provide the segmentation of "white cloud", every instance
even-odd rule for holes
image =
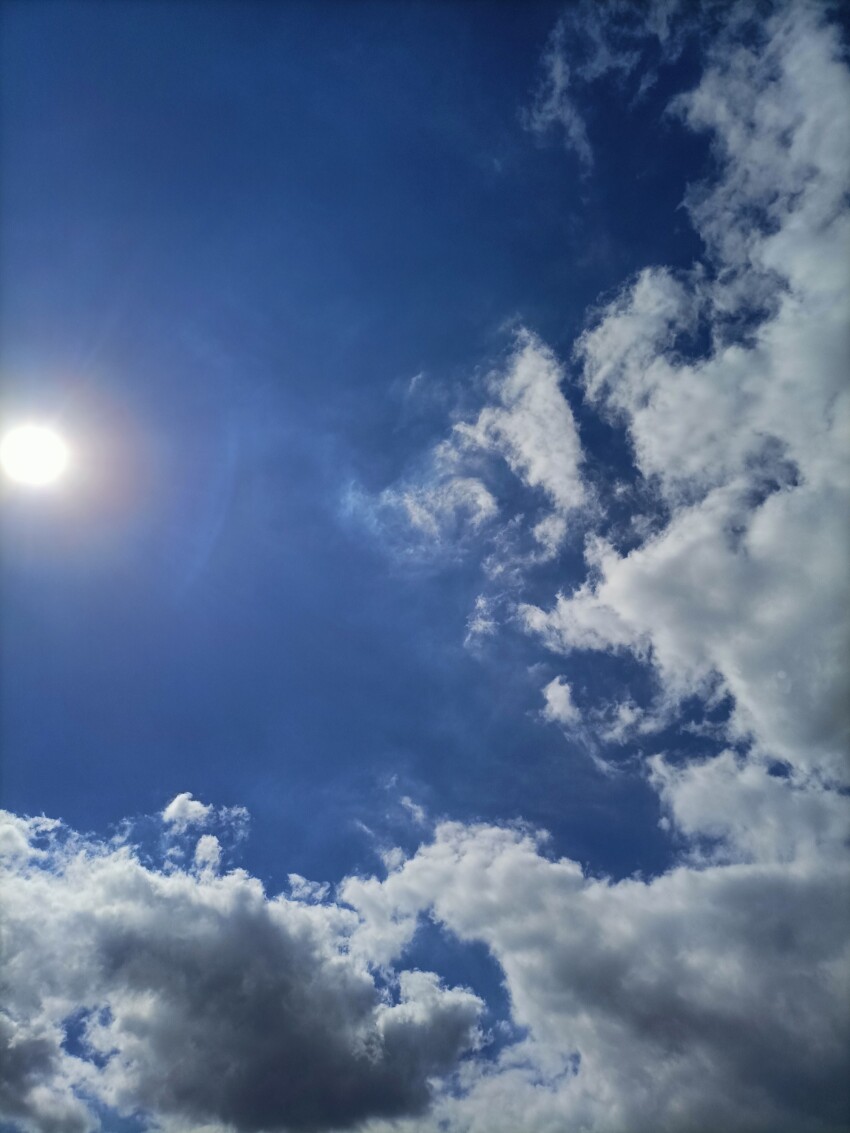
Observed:
[[[215,871],[219,866],[221,859],[221,847],[217,836],[205,834],[197,842],[194,853],[194,863],[197,869]]]
[[[677,828],[694,843],[709,839],[708,856],[713,859],[776,862],[791,862],[818,857],[842,857],[850,829],[850,805],[844,795],[823,785],[818,778],[771,770],[758,760],[745,758],[727,750],[713,758],[676,766],[658,755],[649,760],[650,777]]]
[[[443,1118],[450,1130],[543,1131],[566,1128],[679,1132],[695,1129],[806,1131],[843,1129],[848,1097],[843,1069],[850,1032],[850,998],[846,979],[850,918],[844,896],[848,880],[848,859],[811,858],[795,862],[679,868],[650,882],[631,878],[617,883],[586,877],[576,862],[548,860],[536,840],[520,832],[452,823],[438,827],[435,839],[383,882],[350,882],[345,894],[359,908],[369,909],[359,930],[374,933],[382,911],[388,956],[399,944],[398,928],[426,910],[466,941],[484,941],[504,970],[515,1021],[530,1031],[525,1043],[508,1048],[495,1066],[468,1065],[464,1096],[441,1099],[429,1129]]]
[[[416,803],[408,796],[404,796],[400,800],[401,804],[408,813],[415,824],[422,826],[427,825],[427,814],[424,808],[420,805]]]
[[[544,687],[543,692],[545,703],[542,715],[547,721],[569,725],[576,723],[580,720],[580,713],[572,698],[571,685],[562,677],[556,677]]]
[[[662,60],[671,61],[679,55],[685,34],[719,6],[729,20],[729,5],[710,0],[683,5],[677,0],[648,0],[638,5],[626,0],[575,0],[565,10],[549,37],[540,62],[540,76],[529,106],[522,111],[521,120],[528,130],[542,138],[554,131],[562,134],[565,148],[576,155],[585,174],[593,168],[594,158],[583,107],[587,105],[587,87],[601,79],[615,76],[621,81],[634,74],[642,61],[641,80],[634,97],[638,98],[655,82],[656,72],[646,61],[646,50],[650,43],[656,44]]]
[[[682,851],[677,864],[658,878],[612,881],[586,876],[576,862],[549,860],[541,844],[522,831],[448,824],[384,879],[349,879],[342,891],[362,915],[351,945],[390,963],[415,934],[418,917],[428,914],[464,940],[484,942],[503,969],[514,1022],[528,1031],[490,1063],[471,1061],[463,1070],[464,1091],[439,1097],[433,1117],[402,1128],[497,1133],[726,1130],[744,1133],[835,1133],[846,1128],[850,949],[847,766],[850,712],[848,689],[850,515],[850,333],[850,136],[850,79],[839,38],[823,5],[794,0],[762,11],[749,4],[702,6],[724,20],[696,88],[671,107],[684,128],[711,132],[716,175],[688,191],[687,207],[706,248],[705,261],[686,272],[647,268],[598,312],[576,346],[586,407],[627,430],[640,482],[632,494],[641,509],[626,553],[591,529],[586,536],[586,574],[548,603],[519,605],[523,626],[557,652],[596,651],[644,662],[659,691],[654,704],[640,705],[624,691],[611,703],[582,686],[582,720],[564,676],[544,687],[544,714],[589,743],[642,744],[661,727],[723,737],[727,750],[693,759],[691,743],[640,763],[661,804],[662,824]],[[521,485],[548,494],[555,518],[568,510],[550,485],[568,483],[555,458],[565,430],[525,434],[528,417],[495,384],[493,402],[456,433],[505,457]],[[529,124],[564,127],[568,143],[589,163],[587,136],[574,99],[576,80],[633,64],[605,61],[605,29],[577,59],[568,34],[579,4],[562,21],[544,60],[546,75]],[[678,51],[682,7],[658,4],[649,30]],[[690,696],[710,710],[732,706],[693,726],[678,711]],[[563,448],[580,470],[580,450]]]
[[[192,825],[204,825],[213,813],[213,807],[194,799],[191,792],[183,792],[175,797],[165,808],[161,814],[162,821],[176,834],[182,834]]]
[[[585,491],[581,471],[582,449],[573,414],[560,388],[565,376],[563,369],[552,352],[535,336],[525,329],[518,334],[516,348],[506,368],[492,376],[490,384],[493,403],[484,407],[474,422],[456,424],[455,433],[461,444],[500,455],[525,486],[542,490],[560,514],[568,513],[584,503]],[[551,543],[553,529],[551,519],[547,527],[539,527],[541,542]]]
[[[296,873],[288,873],[288,880],[291,898],[295,900],[313,902],[322,902],[326,900],[330,892],[330,887],[328,883],[319,883],[308,879]]]
[[[578,345],[588,400],[626,424],[641,474],[657,486],[671,514],[668,524],[625,557],[598,540],[588,543],[591,576],[548,610],[525,606],[524,623],[555,649],[625,650],[653,662],[669,693],[683,695],[708,688],[717,678],[734,699],[732,734],[802,768],[843,777],[850,726],[846,680],[849,599],[847,584],[848,532],[836,517],[847,514],[850,502],[847,302],[850,291],[850,219],[843,195],[850,178],[850,150],[838,107],[850,108],[850,84],[834,33],[809,4],[785,5],[765,26],[766,45],[717,49],[697,90],[677,103],[688,124],[714,130],[722,174],[714,186],[691,193],[691,211],[716,258],[713,274],[700,270],[680,278],[658,268],[647,271],[602,313]],[[677,336],[708,322],[712,345],[705,358],[685,362],[676,351]],[[765,279],[770,281],[770,314],[743,336],[736,328],[765,300]]]
[[[443,988],[434,975],[400,973],[397,1001],[380,991],[365,964],[348,953],[348,940],[359,918],[339,905],[267,897],[259,881],[240,871],[217,874],[215,838],[202,836],[196,873],[144,866],[131,848],[89,841],[54,827],[46,844],[39,845],[39,823],[9,818],[15,837],[2,840],[16,851],[21,834],[35,849],[31,855],[14,852],[7,862],[3,891],[3,949],[7,986],[0,1028],[6,1046],[0,1091],[6,1117],[33,1133],[82,1133],[99,1125],[85,1099],[93,1099],[123,1115],[138,1111],[182,1129],[217,1124],[241,1131],[347,1129],[371,1115],[399,1116],[424,1110],[429,1101],[432,1080],[453,1070],[461,1053],[475,1043],[480,1001],[466,990]],[[64,1038],[72,1018],[81,1034],[79,1055],[69,1052]]]
[[[424,535],[439,541],[447,530],[457,530],[458,524],[463,523],[475,531],[496,514],[498,509],[493,495],[481,481],[469,476],[449,476],[433,484],[411,486],[405,489],[385,491],[380,502],[385,506],[400,508],[404,512],[409,523]]]
[[[521,328],[503,364],[490,373],[486,382],[486,402],[474,418],[457,422],[447,437],[432,447],[417,472],[373,497],[355,490],[349,493],[347,507],[366,519],[388,545],[412,556],[450,553],[473,544],[488,543],[491,548],[490,573],[504,572],[519,562],[549,560],[558,553],[568,531],[569,517],[587,505],[587,492],[582,471],[583,456],[575,418],[562,389],[566,373],[551,350],[529,331]],[[517,525],[512,518],[504,521],[501,505],[490,483],[504,463],[522,486],[539,496],[530,506],[531,523]],[[517,550],[517,540],[530,533],[533,550]]]
[[[495,615],[494,602],[491,597],[485,594],[478,594],[476,598],[470,615],[467,622],[467,632],[464,643],[468,647],[473,647],[483,638],[491,636],[496,632],[498,625]]]
[[[586,171],[593,165],[593,157],[584,120],[570,93],[571,69],[564,50],[566,26],[562,19],[553,32],[542,60],[543,73],[532,103],[523,116],[524,123],[529,130],[541,136],[557,126],[562,130],[566,147],[575,153]]]

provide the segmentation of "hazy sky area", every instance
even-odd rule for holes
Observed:
[[[1,0],[0,26],[0,435],[27,423],[51,428],[67,443],[68,467],[50,484],[0,486],[0,940],[0,1133],[848,1133],[850,1129],[850,689],[850,387],[850,81],[847,6],[815,0],[181,2]]]

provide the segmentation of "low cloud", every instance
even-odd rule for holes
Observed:
[[[768,755],[842,779],[850,730],[846,677],[850,623],[846,565],[850,543],[845,525],[834,519],[850,511],[850,404],[846,380],[850,225],[844,190],[850,181],[850,151],[836,106],[850,107],[850,81],[836,33],[809,4],[782,5],[761,31],[766,42],[755,48],[727,44],[714,51],[698,89],[677,101],[678,111],[693,128],[712,129],[721,172],[716,182],[691,192],[691,212],[714,257],[711,275],[702,268],[680,277],[662,269],[648,269],[599,315],[576,349],[589,402],[627,428],[640,474],[656,486],[670,520],[627,555],[596,537],[588,540],[589,578],[550,607],[524,606],[523,623],[555,650],[626,651],[651,662],[671,696],[702,693],[719,679],[734,703],[730,734]],[[711,345],[704,357],[684,360],[677,343],[700,327],[709,328]]]
[[[571,688],[568,682],[562,677],[557,677],[542,689],[545,703],[542,715],[546,721],[568,725],[576,724],[581,718],[579,710],[573,701]]]
[[[823,5],[798,0],[770,5],[647,5],[649,30],[675,55],[691,10],[703,12],[704,73],[693,90],[673,100],[667,118],[712,140],[712,176],[689,189],[685,204],[706,251],[687,272],[648,267],[593,313],[573,355],[586,414],[597,414],[627,436],[636,469],[628,494],[603,483],[593,507],[570,513],[567,467],[583,470],[574,419],[522,444],[523,426],[538,416],[497,388],[479,417],[454,429],[459,439],[504,458],[525,494],[500,530],[527,522],[524,507],[542,492],[553,516],[585,524],[585,568],[548,592],[514,606],[520,627],[563,660],[564,673],[543,688],[544,718],[562,725],[607,774],[607,744],[655,790],[674,863],[662,876],[611,881],[548,855],[546,840],[524,830],[450,823],[382,879],[349,879],[342,892],[362,916],[351,945],[392,964],[427,915],[463,940],[484,943],[502,967],[514,1024],[526,1032],[489,1063],[474,1059],[464,1067],[462,1093],[439,1096],[428,1123],[404,1122],[402,1129],[542,1133],[557,1129],[677,1133],[718,1128],[743,1133],[837,1133],[846,1129],[850,943],[847,768],[848,712],[850,441],[848,298],[850,294],[850,145],[844,125],[850,105],[850,75],[840,33]],[[579,3],[559,23],[543,59],[544,78],[528,124],[541,131],[556,125],[587,167],[593,157],[575,91],[595,76],[629,73],[633,65],[623,32],[604,20],[627,5],[596,5],[583,48],[570,38],[574,23],[591,9]],[[596,692],[581,661],[592,652],[605,674],[640,671],[641,681]],[[531,339],[535,369],[561,375],[547,391],[560,390],[565,371],[540,340]],[[478,600],[469,631],[494,632],[494,604],[486,593]],[[514,557],[513,594],[521,593],[540,559]],[[489,544],[481,549],[485,572],[494,557]]]
[[[586,876],[577,862],[547,858],[543,841],[521,831],[450,823],[384,882],[351,880],[344,889],[348,900],[368,911],[358,932],[380,935],[382,923],[390,955],[425,910],[464,940],[484,942],[503,968],[515,1023],[529,1030],[527,1040],[505,1050],[496,1065],[470,1064],[466,1074],[467,1092],[463,1098],[441,1098],[435,1115],[451,1130],[531,1131],[570,1128],[642,1131],[703,1129],[788,1131],[842,1130],[850,1100],[844,1071],[850,1032],[850,998],[843,975],[850,953],[850,912],[844,899],[850,874],[847,856],[798,858],[793,869],[779,862],[677,868],[649,882],[631,878],[617,883]]]
[[[191,792],[183,792],[175,797],[163,810],[161,816],[163,822],[176,834],[184,833],[191,826],[204,824],[213,812],[213,808],[194,799]]]
[[[397,972],[395,995],[377,985],[366,962],[353,961],[347,943],[359,920],[349,908],[266,896],[260,882],[239,870],[220,876],[213,845],[203,835],[195,858],[201,868],[193,873],[144,865],[132,849],[88,841],[58,827],[45,839],[36,824],[7,815],[3,824],[32,850],[9,859],[3,893],[3,942],[8,989],[2,1023],[7,1048],[2,1087],[6,1116],[32,1132],[79,1133],[98,1126],[89,1098],[122,1114],[140,1111],[183,1128],[215,1123],[240,1131],[347,1129],[373,1116],[397,1117],[423,1111],[430,1102],[432,1080],[455,1069],[461,1054],[475,1044],[480,1001],[469,991],[444,988],[435,975]]]

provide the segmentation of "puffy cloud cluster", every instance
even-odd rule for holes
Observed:
[[[678,1132],[706,1128],[822,1133],[843,1130],[849,1098],[842,1073],[850,1034],[850,909],[835,897],[847,887],[850,859],[835,850],[836,822],[790,861],[754,845],[753,861],[684,864],[653,880],[594,878],[574,862],[548,856],[545,839],[521,829],[444,823],[411,858],[394,864],[387,878],[347,878],[332,901],[324,889],[295,877],[293,899],[266,896],[259,881],[240,871],[156,869],[128,846],[86,841],[52,822],[5,817],[1,830],[5,862],[3,941],[7,988],[3,1015],[2,1113],[24,1130],[82,1133],[97,1127],[97,1108],[145,1115],[150,1127],[166,1130],[368,1130],[541,1131],[563,1128]],[[446,989],[432,972],[394,970],[425,914],[463,941],[483,942],[502,967],[514,1024],[525,1033],[493,1058],[459,1056],[477,1046],[481,1001],[467,989]],[[454,1071],[455,1089],[435,1090],[438,1077]],[[376,985],[375,970],[384,971],[394,995]],[[727,799],[720,795],[715,814],[721,823]]]
[[[440,1099],[435,1117],[410,1128],[435,1129],[439,1117],[449,1130],[502,1133],[564,1129],[668,1133],[712,1129],[806,1133],[845,1130],[850,1096],[844,1074],[850,1031],[850,907],[837,897],[847,889],[850,867],[846,854],[835,859],[814,852],[794,860],[679,867],[649,882],[634,878],[616,882],[586,876],[577,862],[550,859],[539,840],[522,831],[449,823],[438,828],[435,839],[384,881],[351,880],[343,893],[361,912],[365,947],[391,956],[414,930],[416,916],[425,909],[462,939],[485,942],[504,970],[514,1021],[527,1030],[527,1039],[504,1049],[494,1065],[468,1064],[464,1096]]]
[[[175,797],[165,808],[161,815],[162,820],[174,834],[182,834],[191,826],[205,824],[212,813],[214,808],[194,799],[191,792],[183,792]]]
[[[524,832],[449,825],[385,881],[350,881],[344,892],[364,916],[356,943],[390,959],[405,943],[424,909],[463,939],[484,941],[503,968],[514,1021],[528,1031],[492,1064],[467,1066],[463,1096],[440,1099],[436,1115],[452,1130],[658,1130],[839,1131],[850,1123],[846,1077],[850,1007],[847,752],[850,739],[848,537],[850,506],[850,329],[850,140],[844,125],[850,108],[850,76],[841,37],[825,5],[797,1],[764,6],[733,4],[707,52],[701,82],[670,107],[684,128],[710,132],[715,176],[689,190],[686,205],[706,248],[705,261],[686,272],[647,268],[595,313],[574,351],[587,413],[599,413],[629,437],[642,507],[653,515],[632,525],[630,549],[618,546],[613,523],[586,508],[586,573],[566,580],[552,603],[518,604],[518,624],[572,666],[544,687],[542,716],[584,741],[602,771],[611,769],[598,750],[665,732],[665,750],[636,762],[656,792],[678,864],[661,877],[610,882],[586,876],[576,863],[553,860]],[[569,36],[581,4],[562,19],[544,60],[547,78],[528,124],[540,130],[558,122],[587,166],[587,136],[570,95],[572,79],[634,69],[620,30],[612,37],[593,17],[584,29],[591,46],[574,58]],[[654,678],[657,702],[640,705],[625,687],[617,703],[598,702],[575,678],[586,652],[637,659]],[[511,452],[499,404],[459,431],[483,444],[495,438],[522,486],[542,485]],[[648,4],[643,29],[678,49],[681,7]],[[562,447],[580,477],[582,456],[574,426],[535,439],[543,456]],[[494,633],[495,607],[484,595],[473,617]],[[696,723],[678,712],[696,701],[715,715]]]
[[[208,1125],[243,1131],[347,1129],[372,1116],[396,1117],[425,1110],[434,1077],[453,1071],[461,1054],[475,1044],[481,1003],[470,991],[444,988],[431,973],[401,972],[380,988],[360,951],[356,960],[347,947],[359,917],[340,905],[266,896],[260,881],[238,870],[220,876],[207,834],[199,842],[194,871],[148,865],[130,846],[87,841],[57,824],[5,815],[2,827],[4,856],[3,910],[4,1008],[0,1021],[4,1050],[0,1103],[5,1118],[34,1133],[79,1133],[96,1128],[98,1105],[123,1114],[143,1112],[153,1124],[186,1131]]]
[[[628,650],[653,662],[670,692],[677,696],[705,689],[718,680],[734,700],[733,734],[803,771],[843,778],[850,727],[846,681],[850,627],[846,567],[850,543],[844,517],[850,504],[850,390],[847,385],[850,218],[846,205],[850,152],[838,107],[850,107],[850,82],[837,33],[811,5],[793,3],[772,16],[756,46],[720,44],[697,90],[676,102],[679,111],[693,128],[712,129],[723,173],[714,185],[691,192],[690,210],[715,259],[681,279],[662,269],[648,269],[604,310],[577,345],[588,400],[628,429],[639,472],[655,487],[671,516],[662,530],[626,556],[597,538],[587,543],[591,577],[548,609],[524,607],[524,623],[555,649]],[[684,358],[680,342],[707,327],[711,345],[701,358]],[[768,315],[748,326],[767,303]]]

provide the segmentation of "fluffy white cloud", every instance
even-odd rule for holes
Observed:
[[[768,21],[756,46],[732,46],[727,40],[715,51],[697,91],[678,100],[678,110],[692,127],[712,129],[722,171],[717,183],[691,192],[691,213],[715,258],[711,268],[678,278],[660,268],[647,271],[604,311],[577,347],[588,400],[626,425],[639,469],[670,510],[669,523],[626,556],[596,539],[587,544],[592,575],[548,610],[525,607],[524,623],[555,649],[627,650],[651,661],[674,696],[702,690],[718,680],[734,699],[733,735],[754,741],[758,749],[806,769],[842,778],[850,729],[846,681],[850,610],[846,566],[850,544],[842,517],[850,505],[850,391],[847,384],[850,221],[845,194],[850,178],[850,150],[839,107],[850,108],[850,83],[837,36],[815,6],[791,3]],[[677,343],[702,327],[710,330],[710,348],[701,359],[683,361]]]
[[[480,1001],[467,990],[442,988],[435,975],[400,972],[396,997],[379,989],[365,963],[350,956],[347,942],[359,919],[341,906],[267,897],[259,881],[240,871],[217,874],[217,842],[201,840],[195,873],[146,866],[130,848],[88,841],[57,828],[4,815],[4,845],[12,847],[3,887],[3,949],[6,985],[0,1028],[5,1045],[0,1096],[6,1118],[35,1133],[82,1133],[98,1125],[87,1098],[123,1113],[142,1111],[184,1130],[215,1122],[238,1131],[345,1129],[373,1115],[398,1116],[422,1111],[429,1103],[432,1079],[453,1069],[461,1053],[475,1043]]]
[[[520,624],[556,652],[622,654],[648,665],[660,692],[649,711],[623,692],[617,704],[595,703],[582,686],[582,721],[571,696],[579,661],[544,688],[545,716],[594,744],[629,742],[672,727],[687,697],[732,710],[698,726],[730,745],[718,754],[694,758],[692,741],[642,763],[680,857],[662,877],[614,882],[587,876],[575,862],[550,860],[539,842],[522,831],[448,824],[385,879],[351,879],[342,891],[362,915],[351,945],[392,963],[425,912],[465,940],[484,942],[503,969],[514,1022],[528,1031],[490,1063],[471,1061],[464,1070],[464,1093],[439,1097],[434,1117],[404,1128],[478,1131],[729,1131],[823,1133],[847,1129],[850,996],[850,802],[846,793],[850,708],[848,689],[850,515],[850,333],[850,137],[850,78],[840,38],[824,5],[798,0],[761,9],[745,3],[723,6],[725,26],[709,49],[697,88],[670,108],[686,128],[711,132],[715,177],[689,190],[686,205],[706,248],[705,262],[684,273],[648,268],[596,314],[576,346],[586,407],[626,430],[634,456],[642,512],[630,529],[630,552],[588,530],[585,571],[549,604],[519,605]],[[546,75],[528,123],[534,128],[563,127],[568,142],[589,165],[589,143],[573,96],[578,79],[632,67],[622,39],[591,19],[583,56],[569,41],[579,4],[562,20],[543,61]],[[516,439],[522,413],[504,428],[501,413],[517,404],[497,393],[494,403],[456,433],[504,454],[521,484],[548,491],[556,518],[567,511],[546,485],[568,478],[532,469]],[[642,31],[676,39],[683,7],[657,4]],[[542,466],[551,471],[564,429],[534,435]],[[475,616],[493,629],[492,603],[485,595]]]
[[[543,718],[551,722],[566,724],[574,724],[580,720],[580,713],[572,698],[572,692],[569,683],[562,677],[556,677],[544,687],[543,692],[545,704],[543,711]]]
[[[190,825],[203,825],[209,818],[213,812],[213,807],[194,799],[191,792],[183,792],[175,797],[163,810],[161,816],[162,820],[176,834],[184,833]]]
[[[795,774],[781,774],[752,759],[745,759],[728,750],[713,758],[677,766],[657,755],[649,760],[651,780],[677,829],[689,838],[698,859],[708,854],[709,859],[779,862],[843,855],[850,828],[850,808],[846,796],[823,785],[819,779]]]
[[[842,898],[848,882],[848,858],[808,857],[789,864],[770,862],[676,869],[648,883],[634,878],[616,883],[585,876],[577,863],[546,858],[538,841],[519,831],[445,823],[433,840],[385,881],[349,881],[345,896],[366,913],[358,932],[377,933],[382,913],[388,955],[398,948],[424,909],[465,940],[484,941],[504,970],[515,1021],[529,1030],[526,1042],[507,1049],[495,1065],[470,1064],[463,1098],[442,1099],[436,1114],[453,1130],[538,1131],[571,1128],[605,1131],[768,1130],[795,1133],[844,1129],[849,1092],[843,1074],[850,1031],[847,963],[850,958],[850,912]]]

